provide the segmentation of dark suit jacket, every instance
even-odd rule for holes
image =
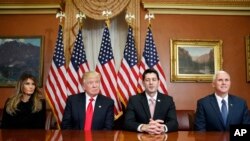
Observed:
[[[202,131],[228,131],[231,124],[250,124],[250,116],[248,110],[248,108],[246,102],[242,99],[238,97],[229,94],[228,97],[228,108],[229,106],[227,122],[226,126],[224,126],[222,117],[219,106],[216,99],[215,94],[211,94],[211,95],[205,97],[199,100],[198,99],[195,121],[195,130]]]
[[[137,131],[138,126],[141,124],[148,124],[151,117],[149,108],[148,103],[145,92],[141,93],[134,96],[131,96],[128,103],[125,115],[125,119],[124,124],[125,129],[133,131]],[[159,119],[163,120],[168,129],[168,132],[172,131],[176,131],[178,128],[178,124],[177,120],[176,113],[175,105],[171,96],[163,95],[165,94],[158,93],[155,110],[154,116],[153,118],[154,120]]]
[[[66,102],[66,106],[64,112],[62,121],[61,126],[62,129],[69,129],[84,130],[85,114],[86,110],[85,106],[86,106],[85,101],[86,97],[84,92],[79,94],[69,96]],[[110,130],[113,128],[114,124],[114,101],[111,99],[100,94],[98,94],[95,105],[94,110],[92,125],[92,130]]]

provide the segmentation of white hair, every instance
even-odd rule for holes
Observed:
[[[218,75],[223,73],[228,75],[230,77],[229,73],[225,72],[227,71],[220,70],[216,72],[213,76],[213,83],[215,81]]]

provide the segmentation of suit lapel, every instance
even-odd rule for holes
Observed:
[[[94,122],[98,120],[95,119],[98,117],[98,113],[100,113],[102,109],[102,103],[100,99],[101,99],[100,95],[98,93],[96,100],[94,108],[93,118],[92,123],[92,129],[95,129],[96,123]]]
[[[233,99],[229,94],[228,97],[228,116],[227,125],[228,127],[230,122],[234,116],[232,115],[234,115],[233,111],[237,111],[238,110],[233,108],[236,107],[234,105],[236,104]]]
[[[145,92],[144,92],[140,95],[142,95],[141,98],[141,103],[144,110],[146,114],[147,118],[148,119],[152,118],[151,117],[149,109],[148,100],[147,100]]]
[[[214,111],[219,119],[220,122],[223,127],[225,127],[224,124],[222,116],[220,110],[219,106],[217,102],[217,100],[214,94],[212,96],[211,94],[210,101],[210,105],[211,103],[213,110],[214,108]]]
[[[77,103],[78,107],[76,107],[80,109],[78,110],[83,112],[78,112],[78,115],[80,123],[80,129],[83,129],[83,125],[85,124],[85,116],[86,112],[85,114],[86,110],[86,106],[85,108],[86,104],[85,105],[86,101],[86,98],[85,93],[81,93],[80,95],[81,95],[79,99],[78,100],[78,105]]]
[[[160,115],[160,114],[162,110],[161,108],[162,108],[165,106],[161,104],[165,103],[163,101],[163,95],[160,93],[158,93],[157,96],[155,109],[154,113],[155,111],[154,115],[154,119],[157,119],[157,116]]]

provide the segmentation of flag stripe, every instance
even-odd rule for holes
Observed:
[[[112,77],[112,75],[107,77],[105,76],[107,75],[102,75],[101,84],[101,92],[102,94],[111,98],[115,101],[114,104],[115,107],[114,111],[116,115],[118,114],[119,110],[121,110],[118,104],[117,98],[115,97],[116,91],[114,91],[115,87],[114,89],[114,85],[112,85],[108,79],[108,78]],[[108,71],[104,71],[106,70],[106,67],[98,66],[97,72],[102,73],[100,74],[104,74],[105,72],[107,73],[105,74],[110,74],[106,72]]]
[[[68,71],[67,69],[68,76],[68,80],[67,89],[69,94],[76,94],[80,93],[84,91],[82,85],[82,78],[84,73],[89,71],[89,68],[84,47],[82,36],[82,32],[83,31],[79,30],[76,38],[73,50],[70,61]]]
[[[61,70],[59,68],[58,71],[54,69],[54,63],[52,63],[51,75],[49,76],[48,81],[49,79],[47,89],[50,94],[52,94],[48,96],[51,97],[50,101],[52,101],[54,106],[53,107],[55,108],[57,112],[56,112],[59,119],[60,121],[62,118],[62,114],[64,110],[66,98],[67,97],[65,91],[66,91],[64,83],[66,83],[66,81],[62,82],[62,80],[57,80],[61,78],[60,76],[61,76],[59,72],[57,72]],[[65,73],[67,72],[64,69]],[[52,89],[49,88],[53,87],[52,88]]]
[[[99,65],[98,67],[98,71],[102,74],[109,74],[108,76],[104,75],[102,75],[102,79],[103,78],[101,82],[103,90],[101,89],[102,94],[106,94],[105,95],[112,98],[115,102],[115,108],[116,114],[118,114],[117,112],[120,110],[116,110],[116,109],[120,109],[121,110],[119,105],[118,102],[119,102],[116,95],[116,88],[117,90],[116,81],[116,73],[112,71],[116,71],[114,69],[114,65],[113,61],[111,61],[107,63],[103,66]],[[112,85],[113,84],[115,85]]]
[[[137,51],[136,51],[134,39],[132,27],[130,26],[129,25],[127,39],[125,47],[123,54],[124,54],[123,59],[122,59],[120,68],[117,75],[118,92],[121,100],[124,105],[126,106],[129,98],[131,96],[137,94],[137,89],[139,74],[139,70],[137,62],[138,62],[137,55]]]
[[[55,103],[57,104],[61,104],[58,106],[61,106],[60,109],[60,111],[63,111],[63,106],[60,105],[65,105],[63,104],[66,99],[66,96],[63,94],[65,94],[62,89],[58,79],[56,79],[60,77],[56,77],[59,75],[56,75],[55,70],[54,72],[52,68],[51,72],[52,76],[51,74],[48,79],[49,80],[48,82],[49,86],[48,84],[47,88],[51,94],[52,93],[53,93],[52,97],[56,97],[57,101],[61,103]],[[50,89],[51,88],[53,89]]]
[[[154,69],[158,71],[159,72],[159,76],[161,83],[160,84],[160,88],[159,86],[160,91],[165,92],[163,93],[167,93],[166,85],[165,76],[162,68],[159,62],[155,67],[154,65]]]
[[[164,72],[161,66],[158,54],[156,48],[153,38],[153,37],[150,26],[149,28],[148,26],[148,30],[146,36],[145,45],[144,49],[143,54],[140,65],[140,72],[138,88],[141,93],[144,89],[142,83],[142,75],[145,70],[149,68],[153,68],[158,72],[160,81],[160,85],[158,89],[159,92],[166,94],[168,94],[166,84],[166,78],[164,74]]]
[[[137,81],[139,81],[134,78],[138,78],[138,69],[130,68],[129,67],[126,62],[126,61],[123,60],[121,66],[121,68],[118,74],[118,78],[122,78],[123,79],[118,79],[118,85],[120,85],[119,90],[121,95],[125,95],[123,97],[128,100],[128,99],[131,95],[135,95],[137,93],[136,89],[137,91]],[[136,77],[127,77],[131,75]],[[122,88],[123,90],[120,89]]]
[[[139,72],[138,65],[137,65],[133,67],[131,67],[133,68],[129,70],[129,74],[127,75],[132,74],[134,75],[131,75],[135,77],[130,77],[130,83],[128,84],[131,84],[133,93],[136,94],[137,90],[138,80],[139,76]]]
[[[108,88],[110,88],[110,85],[108,84],[110,84],[107,79],[105,75],[103,77],[102,75],[101,84],[101,90],[102,94],[106,96],[111,97],[110,93],[111,94],[112,94],[112,90]],[[101,74],[104,74],[103,69],[101,65],[98,65],[97,70],[95,70]],[[107,83],[107,85],[104,84]]]
[[[128,98],[132,95],[128,93],[130,92],[126,90],[130,89],[129,88],[129,83],[126,83],[130,81],[128,79],[127,75],[128,77],[128,72],[123,72],[128,70],[124,67],[122,70],[121,68],[118,74],[118,78],[125,78],[123,79],[118,79],[117,81],[118,87],[119,85],[118,90],[120,95],[123,101],[122,101],[125,106],[128,101]],[[124,65],[123,63],[122,65]]]
[[[100,88],[101,90],[101,94],[102,94],[113,99],[114,101],[114,108],[115,118],[118,118],[121,114],[122,113],[121,106],[120,102],[117,96],[117,74],[116,74],[114,58],[112,49],[111,44],[110,35],[107,26],[105,26],[102,38],[101,46],[98,58],[98,62],[96,66],[95,70],[101,74],[101,84]]]
[[[54,115],[56,118],[58,125],[61,123],[62,118],[62,114],[64,110],[65,104],[65,102],[67,98],[67,92],[66,88],[67,78],[67,73],[65,65],[65,60],[63,42],[63,37],[62,26],[60,25],[59,27],[57,40],[51,65],[48,76],[46,81],[45,90],[46,97],[50,105]]]
[[[78,77],[76,72],[74,71],[68,71],[68,75],[69,77],[67,81],[68,81],[68,85],[67,84],[68,93],[70,94],[79,92],[78,91],[78,86],[77,88],[78,84],[76,83],[78,83],[76,79],[74,79]],[[70,62],[69,66],[69,70],[72,66],[72,65]],[[69,84],[71,86],[68,86]]]

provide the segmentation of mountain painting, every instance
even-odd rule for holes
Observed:
[[[179,73],[182,74],[214,74],[214,51],[213,47],[179,47],[178,54],[179,58]]]
[[[42,54],[42,38],[43,37],[40,36],[36,37],[16,37],[12,38],[8,37],[0,37],[0,86],[15,86],[16,82],[19,78],[22,73],[30,73],[34,75],[37,79],[39,82],[40,87],[42,83],[41,80],[41,74],[43,61]]]

